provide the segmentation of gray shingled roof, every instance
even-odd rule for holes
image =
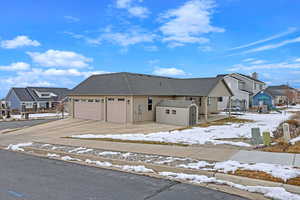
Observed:
[[[252,80],[262,83],[264,83],[264,82],[254,78],[248,75],[243,74],[239,73],[235,73],[238,74]]]
[[[65,98],[68,94],[70,90],[66,88],[62,88],[44,87],[26,87],[27,90],[33,98],[37,101],[59,101]],[[39,98],[35,91],[42,92],[51,92],[57,95],[56,97],[46,98]]]
[[[265,89],[266,93],[267,92],[274,97],[277,96],[286,96],[287,91],[285,91],[289,88],[285,85],[285,86],[283,85],[279,85],[281,86],[270,86]]]
[[[70,95],[148,95],[171,96],[207,96],[210,92],[217,84],[223,77],[205,78],[201,78],[181,79],[165,77],[131,73],[122,72],[120,73],[113,73],[109,74],[95,75],[91,76],[87,79],[74,88],[70,93]]]
[[[27,88],[12,88],[12,89],[16,94],[20,100],[21,101],[34,101],[33,97],[30,95],[26,89]]]
[[[194,101],[186,100],[162,100],[156,105],[159,107],[169,107],[184,108],[189,108],[193,102]]]
[[[26,88],[11,88],[11,89],[7,96],[11,93],[10,92],[14,91],[20,100],[21,101],[59,101],[65,98],[70,90],[66,88],[59,88],[41,87],[28,87]],[[46,98],[39,98],[35,92],[35,90],[41,92],[52,92],[57,95],[56,97]]]

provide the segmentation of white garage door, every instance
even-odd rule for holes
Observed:
[[[103,103],[100,102],[100,100],[91,100],[84,102],[80,101],[78,102],[74,102],[74,112],[75,118],[80,119],[99,120],[103,120]]]
[[[107,101],[107,121],[109,122],[122,123],[126,123],[126,99],[124,98],[108,98]]]

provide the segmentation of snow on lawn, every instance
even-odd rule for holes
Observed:
[[[297,137],[290,140],[290,143],[294,145],[295,143],[300,141],[300,136]]]
[[[37,118],[52,117],[60,117],[63,115],[60,113],[37,113],[33,114],[29,114],[29,118]],[[12,115],[11,117],[15,119],[21,119],[21,115]],[[66,116],[70,115],[68,113],[64,113],[65,117]]]
[[[218,144],[226,144],[240,146],[250,146],[249,144],[242,142],[234,142],[230,141],[218,140],[216,139],[241,138],[251,138],[251,128],[260,127],[261,132],[266,131],[271,131],[275,130],[278,125],[282,122],[288,119],[292,114],[290,113],[275,113],[267,114],[247,113],[244,115],[238,117],[242,119],[248,119],[256,121],[252,123],[237,123],[219,126],[212,126],[205,128],[200,127],[196,127],[189,129],[179,131],[167,132],[160,132],[148,134],[118,134],[96,135],[92,134],[80,135],[74,135],[70,137],[75,138],[106,138],[123,140],[144,141],[166,142],[170,143],[195,144],[203,144],[207,143]]]
[[[109,162],[94,161],[89,159],[86,159],[85,162],[89,164],[94,164],[101,167],[112,167],[124,170],[125,171],[141,173],[152,173],[155,172],[151,169],[144,167],[146,166],[140,165],[115,165]]]
[[[300,195],[294,194],[287,191],[284,188],[280,187],[274,187],[254,186],[250,186],[232,183],[232,182],[220,180],[213,177],[208,177],[203,175],[187,174],[182,173],[164,172],[160,172],[159,175],[173,179],[180,180],[189,181],[193,183],[210,183],[226,185],[242,190],[250,192],[253,192],[262,194],[266,197],[274,199],[283,200],[300,200]]]
[[[23,151],[25,150],[21,147],[25,147],[32,146],[32,143],[20,143],[18,144],[12,144],[8,145],[7,149],[6,147],[7,150],[18,151]]]
[[[178,167],[191,169],[204,170],[211,170],[225,173],[232,172],[234,173],[237,169],[244,170],[257,171],[264,172],[273,176],[274,177],[279,178],[285,181],[285,182],[289,179],[297,177],[300,177],[300,169],[293,168],[292,166],[281,165],[273,164],[262,163],[248,164],[244,164],[237,161],[233,161],[229,160],[223,162],[209,163],[205,161],[193,162],[195,163],[182,164],[178,165]],[[211,167],[209,168],[204,168],[206,167]]]

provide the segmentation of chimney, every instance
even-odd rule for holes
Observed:
[[[259,80],[258,79],[258,73],[257,72],[253,72],[252,74],[252,78]]]

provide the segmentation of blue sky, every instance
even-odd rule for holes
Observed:
[[[300,89],[300,1],[290,0],[263,1],[259,0],[163,0],[91,0],[87,1],[79,0],[29,0],[23,1],[11,0],[1,2],[0,25],[0,97],[4,97],[10,87],[43,86],[73,87],[92,74],[123,71],[179,77],[201,77],[214,76],[218,74],[236,72],[250,74],[255,71],[259,73],[260,79],[271,85],[287,83]]]

